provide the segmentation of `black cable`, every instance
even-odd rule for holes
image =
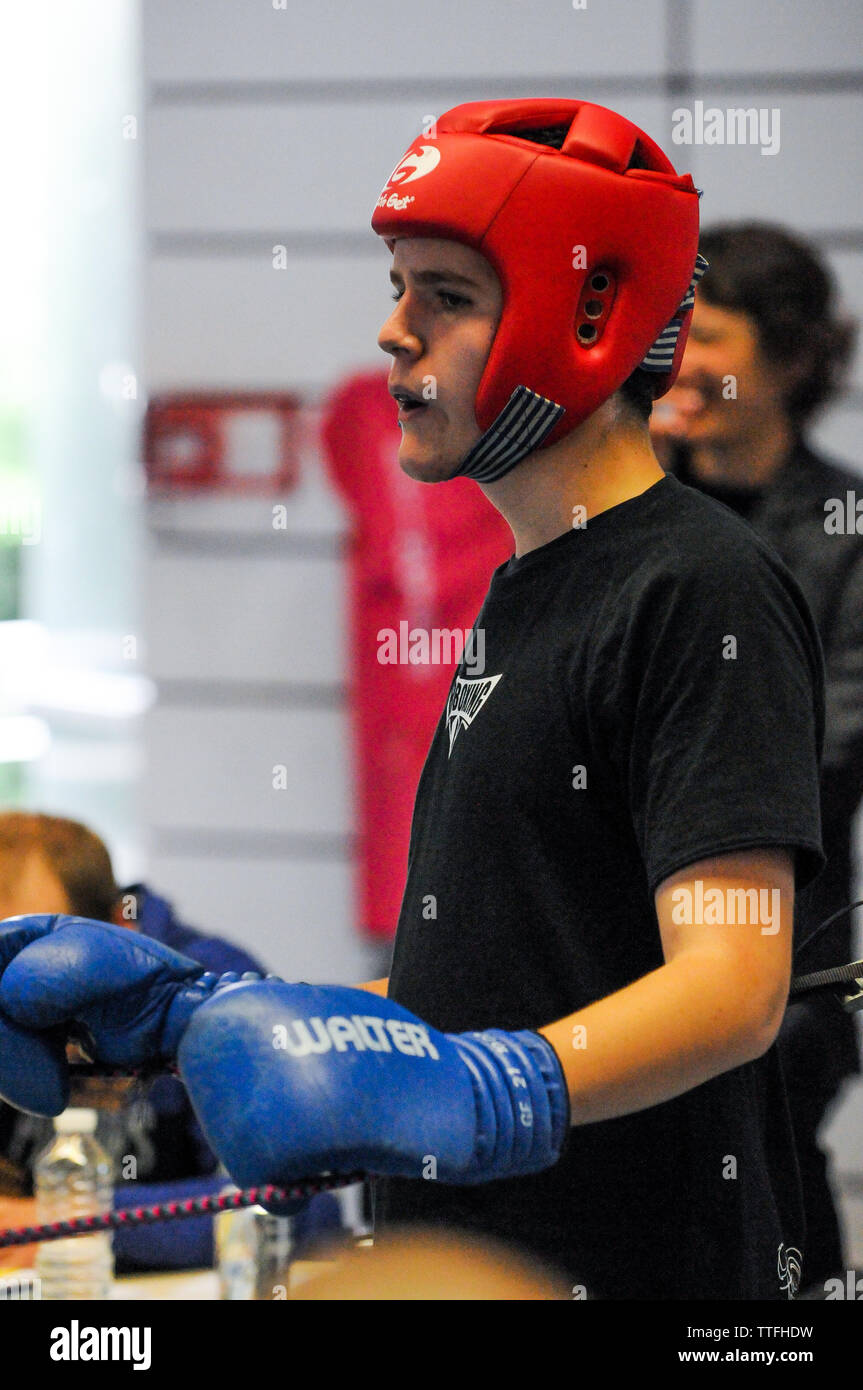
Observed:
[[[844,906],[820,923],[814,930],[801,944],[795,952],[795,960],[806,951],[828,926],[832,925],[835,921],[857,908],[863,905],[863,898]]]

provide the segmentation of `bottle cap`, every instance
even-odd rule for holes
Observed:
[[[69,1108],[54,1118],[54,1128],[57,1133],[67,1134],[72,1133],[92,1133],[96,1130],[98,1118],[97,1112],[93,1109],[81,1108]]]

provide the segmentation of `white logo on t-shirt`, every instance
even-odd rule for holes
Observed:
[[[800,1282],[802,1266],[802,1254],[800,1250],[791,1246],[785,1247],[784,1242],[778,1246],[778,1271],[781,1290],[787,1293],[788,1299],[793,1299],[797,1294]]]
[[[449,757],[459,732],[470,725],[486,702],[502,675],[474,678],[457,677],[449,695],[446,710],[446,723],[449,736]]]

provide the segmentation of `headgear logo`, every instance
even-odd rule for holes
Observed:
[[[436,168],[440,160],[440,151],[433,146],[421,145],[419,151],[411,151],[394,169],[388,181],[389,184],[405,184],[425,176]]]

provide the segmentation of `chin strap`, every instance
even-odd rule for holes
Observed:
[[[467,476],[480,483],[493,482],[506,474],[520,461],[540,445],[565,413],[564,407],[523,386],[518,386],[513,392],[506,406],[469,452],[455,476]]]
[[[648,372],[667,375],[672,369],[679,335],[687,316],[694,306],[696,286],[708,268],[707,260],[699,253],[696,257],[695,265],[691,281],[686,293],[674,317],[655,341],[640,364],[640,370]]]

